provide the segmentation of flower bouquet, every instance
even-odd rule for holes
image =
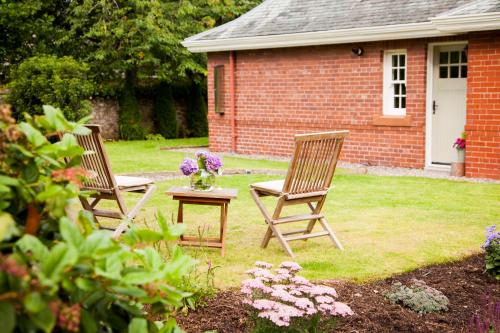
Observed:
[[[217,156],[208,152],[201,151],[195,154],[197,160],[189,158],[184,159],[180,166],[181,172],[186,176],[190,176],[190,183],[191,189],[201,191],[211,191],[215,183],[215,176],[222,174],[222,160]]]

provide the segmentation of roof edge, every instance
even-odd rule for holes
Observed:
[[[348,43],[412,38],[446,36],[451,34],[449,33],[438,31],[431,22],[418,23],[357,28],[337,30],[311,32],[287,34],[245,37],[207,40],[200,40],[186,39],[181,43],[190,51],[195,53],[238,50],[262,49],[307,46]]]
[[[181,44],[194,53],[239,50],[264,49],[307,46],[350,43],[389,40],[448,36],[460,33],[475,31],[495,30],[500,29],[500,12],[453,16],[438,16],[430,18],[428,22],[347,29],[287,34],[206,40],[197,40],[192,37],[185,39]]]

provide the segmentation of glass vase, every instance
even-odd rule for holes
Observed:
[[[190,186],[192,190],[199,191],[209,191],[213,190],[215,182],[215,175],[212,174],[204,170],[201,170],[196,173],[192,174],[190,177]]]
[[[460,149],[462,150],[457,149],[457,162],[460,163],[464,163],[465,159],[465,151],[464,149]]]

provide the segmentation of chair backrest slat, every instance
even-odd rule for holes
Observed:
[[[334,131],[330,132],[301,135],[295,136],[295,152],[290,165],[285,181],[283,192],[290,194],[297,194],[327,190],[330,186],[343,143],[349,131]]]
[[[85,151],[82,157],[82,166],[90,175],[89,179],[84,184],[83,189],[90,190],[95,190],[103,192],[111,192],[116,187],[116,183],[111,171],[110,163],[105,151],[103,141],[100,133],[100,129],[98,125],[86,125],[91,131],[91,133],[87,135],[76,135],[78,143]]]

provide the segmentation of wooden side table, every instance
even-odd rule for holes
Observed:
[[[184,187],[171,187],[165,194],[173,196],[173,200],[179,200],[177,223],[184,223],[183,216],[184,205],[188,204],[195,205],[203,205],[220,206],[220,235],[218,238],[214,237],[207,237],[203,238],[192,236],[181,236],[178,244],[189,246],[202,246],[216,248],[221,248],[221,256],[224,256],[225,248],[224,249],[227,224],[228,206],[231,200],[237,198],[238,190],[234,189],[215,189],[208,192],[191,190],[190,188]]]

